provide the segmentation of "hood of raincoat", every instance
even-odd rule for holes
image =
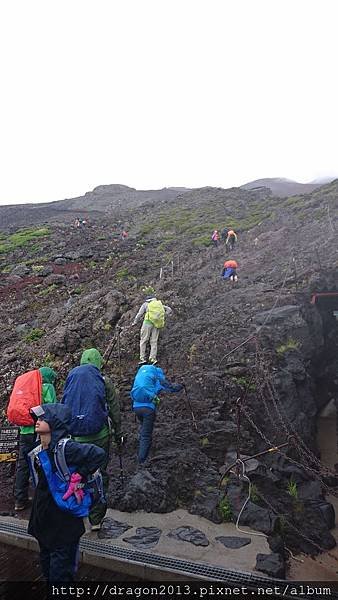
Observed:
[[[80,364],[82,365],[86,364],[90,364],[96,367],[100,370],[102,366],[103,362],[103,358],[99,351],[95,348],[91,348],[84,351],[81,357]]]
[[[71,411],[69,407],[56,403],[58,404],[51,404],[43,405],[44,414],[41,418],[49,424],[51,431],[51,439],[50,448],[53,449],[59,440],[70,435],[71,415]]]
[[[42,384],[47,383],[54,384],[57,376],[56,372],[51,368],[49,367],[40,367],[39,370],[42,376]]]

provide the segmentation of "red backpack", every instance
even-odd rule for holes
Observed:
[[[7,417],[9,422],[19,426],[24,426],[33,425],[34,422],[30,414],[30,409],[35,406],[42,404],[42,376],[39,370],[32,370],[17,377],[11,394],[7,410]]]

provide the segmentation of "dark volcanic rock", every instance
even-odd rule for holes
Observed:
[[[81,342],[81,338],[79,334],[76,330],[69,330],[65,327],[58,327],[53,337],[49,340],[47,348],[48,348],[48,351],[58,356],[62,356],[68,352],[73,352],[79,348]]]
[[[65,265],[67,263],[67,259],[63,257],[58,257],[54,259],[54,263],[57,265]]]
[[[45,277],[46,277],[52,274],[53,272],[53,267],[50,265],[45,265],[41,271],[39,271],[38,276]]]
[[[138,548],[143,549],[147,549],[152,548],[156,546],[160,538],[162,530],[155,527],[140,527],[136,529],[136,535],[129,537],[122,538],[124,539],[122,540]]]
[[[24,277],[24,276],[29,274],[31,269],[24,264],[18,264],[18,265],[14,267],[11,271],[11,275],[13,276]]]
[[[66,283],[67,279],[65,275],[60,274],[52,273],[45,278],[45,283],[48,285],[53,285],[51,284],[59,285],[63,285]]]
[[[72,260],[77,260],[82,259],[91,258],[94,256],[94,252],[90,249],[80,249],[82,250],[72,252],[68,252],[64,254],[64,258]]]
[[[129,512],[136,510],[145,510],[149,512],[153,511],[158,512],[166,512],[167,506],[166,495],[160,481],[156,480],[150,472],[146,470],[136,473],[129,482],[126,490],[119,504],[120,509]]]
[[[26,332],[30,327],[28,323],[23,323],[16,326],[15,330],[18,334]]]
[[[254,321],[259,325],[267,324],[267,326],[272,323],[276,324],[277,328],[280,324],[287,323],[288,328],[291,324],[295,326],[303,325],[304,321],[301,314],[301,307],[296,305],[289,305],[281,307],[275,308],[270,311],[266,311],[258,313],[254,316]]]
[[[192,505],[189,510],[189,513],[192,514],[199,515],[215,523],[222,523],[222,518],[219,511],[219,503],[223,495],[221,491],[216,489],[212,490],[203,489],[199,491],[199,493],[195,495],[194,501]]]
[[[179,506],[190,506],[196,498],[196,490],[212,488],[207,494],[210,500],[209,509],[206,504],[198,513],[197,503],[193,503],[196,514],[205,513],[213,514],[215,522],[219,522],[216,512],[216,497],[215,492],[218,482],[217,472],[210,466],[210,462],[204,454],[197,448],[188,447],[184,450],[172,449],[168,448],[169,443],[176,447],[174,426],[171,426],[171,439],[166,441],[167,450],[160,452],[160,448],[150,463],[148,468],[140,471],[130,479],[123,494],[115,496],[113,505],[122,510],[128,511],[139,510],[162,512],[167,512],[175,509]],[[160,439],[160,447],[162,447],[162,440]]]
[[[312,506],[319,512],[321,520],[322,518],[329,529],[335,528],[336,518],[335,511],[333,505],[328,502],[324,500],[320,501],[311,501]]]
[[[323,492],[322,487],[319,481],[306,481],[308,482],[303,482],[298,485],[298,498],[301,500],[307,500],[311,499],[313,500],[318,498],[323,499]]]
[[[270,548],[273,553],[284,555],[284,545],[283,540],[281,536],[277,534],[270,536],[268,536],[267,540]]]
[[[234,549],[238,549],[251,543],[251,538],[242,537],[228,536],[219,536],[215,538],[215,539],[225,546],[227,548]]]
[[[10,284],[15,284],[21,281],[21,276],[17,275],[12,275],[12,274],[5,280],[7,281],[3,283],[6,284],[4,283]]]
[[[241,515],[240,524],[245,525],[269,535],[273,533],[275,529],[278,520],[275,514],[269,509],[261,507],[249,500]],[[247,496],[247,495],[243,489],[236,483],[230,482],[227,488],[227,497],[230,503],[233,515],[236,519],[245,501]]]
[[[117,538],[128,530],[133,527],[127,523],[117,521],[111,518],[107,517],[103,521],[100,531],[98,533],[98,538],[109,538],[113,539]]]
[[[273,553],[269,555],[261,554],[257,554],[256,560],[256,564],[255,569],[262,572],[271,577],[278,579],[284,579],[286,570],[285,569],[285,562],[283,558],[280,554]]]
[[[196,546],[208,546],[209,542],[207,538],[203,532],[195,528],[188,526],[183,526],[170,531],[167,535],[170,537],[183,541],[191,543]]]

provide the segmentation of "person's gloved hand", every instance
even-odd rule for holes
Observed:
[[[125,441],[124,436],[122,434],[115,436],[115,442],[118,448],[121,448],[123,445]]]
[[[161,400],[158,396],[155,396],[152,400],[152,401],[155,405],[157,409],[159,405]]]
[[[63,500],[67,500],[73,493],[75,497],[78,504],[82,502],[84,495],[84,490],[83,492],[81,481],[82,481],[82,477],[80,474],[76,473],[72,473],[67,491],[66,492],[62,498]]]

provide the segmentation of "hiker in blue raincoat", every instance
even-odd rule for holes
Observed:
[[[41,566],[45,579],[50,582],[72,582],[77,566],[78,549],[80,537],[85,533],[85,529],[82,517],[88,514],[89,507],[81,513],[81,504],[85,495],[79,484],[85,483],[89,475],[95,472],[104,463],[105,455],[104,450],[92,444],[81,444],[71,440],[67,441],[65,448],[65,460],[72,474],[69,484],[65,483],[64,501],[74,495],[77,500],[72,504],[79,505],[79,512],[82,516],[77,516],[66,507],[62,510],[56,502],[55,489],[50,472],[56,473],[57,469],[54,456],[57,443],[62,439],[69,436],[71,421],[71,412],[69,408],[60,404],[49,404],[33,408],[32,411],[38,409],[39,413],[36,417],[35,431],[40,437],[42,447],[35,457],[31,457],[32,467],[37,474],[37,485],[27,532],[39,541]]]
[[[133,402],[133,409],[141,425],[140,430],[138,457],[139,464],[143,464],[148,457],[152,441],[152,433],[156,416],[156,411],[160,401],[158,395],[161,391],[173,393],[179,392],[183,389],[183,385],[179,384],[171,384],[166,378],[162,369],[151,365],[145,365],[140,367],[136,375],[132,389],[130,394]]]

